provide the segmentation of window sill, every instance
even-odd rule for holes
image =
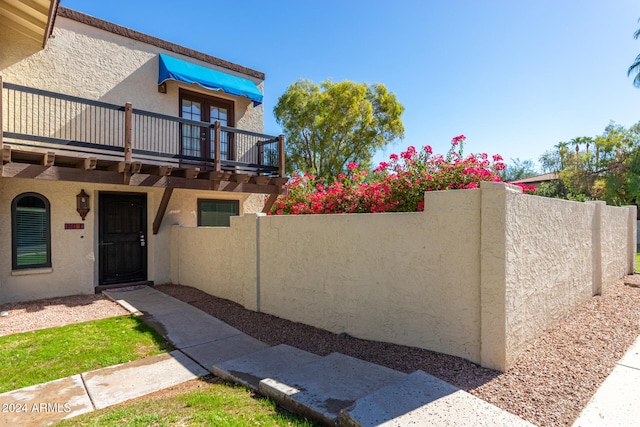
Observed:
[[[26,275],[43,274],[48,274],[53,272],[53,270],[50,266],[46,268],[22,269],[18,270],[12,270],[11,275],[12,276],[22,276]]]

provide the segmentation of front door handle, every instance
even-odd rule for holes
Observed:
[[[145,236],[141,231],[139,241],[140,239],[140,245],[141,247],[145,247],[146,245],[146,241]]]

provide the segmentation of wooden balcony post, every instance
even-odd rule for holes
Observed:
[[[214,171],[219,172],[221,169],[221,165],[220,161],[221,153],[221,124],[219,120],[214,121]]]
[[[279,135],[278,139],[279,157],[279,176],[284,178],[285,174],[285,146],[284,135]]]
[[[125,118],[124,141],[124,162],[130,164],[132,161],[132,102],[125,103]]]

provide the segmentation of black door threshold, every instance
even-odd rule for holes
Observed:
[[[154,286],[154,281],[138,281],[136,282],[131,282],[114,284],[106,285],[100,285],[95,287],[95,293],[98,294],[106,290],[111,290],[118,289],[135,287],[140,286]]]

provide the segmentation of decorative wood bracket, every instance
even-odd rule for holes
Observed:
[[[55,161],[55,152],[51,152],[44,153],[42,161],[42,165],[46,167],[50,167],[54,165]]]
[[[3,145],[2,148],[2,162],[3,164],[12,162],[11,161],[11,146],[5,145]]]
[[[158,234],[162,221],[169,203],[172,194],[174,189],[172,188],[165,188],[160,204],[153,223],[153,234],[156,235]]]
[[[89,171],[97,169],[96,168],[97,162],[97,158],[95,157],[88,157],[83,160],[77,164],[77,167],[86,170],[84,171]]]
[[[270,211],[278,197],[279,197],[279,194],[271,194],[266,202],[262,211],[263,213],[267,213]]]

